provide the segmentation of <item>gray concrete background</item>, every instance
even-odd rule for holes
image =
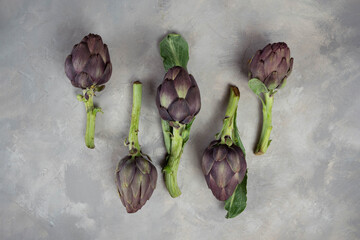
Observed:
[[[0,103],[0,239],[92,239],[96,240],[123,239],[360,239],[360,126],[359,122],[360,4],[359,0],[325,1],[233,1],[170,1],[166,0],[150,1],[109,1],[1,0],[0,5],[0,64],[1,80]],[[144,85],[142,113],[140,123],[140,141],[144,151],[151,156],[159,171],[165,152],[159,118],[155,104],[155,92],[164,74],[158,47],[159,39],[172,30],[182,34],[190,45],[189,72],[195,76],[202,94],[202,109],[194,124],[180,164],[178,180],[183,194],[175,200],[168,195],[161,176],[151,200],[136,214],[127,214],[119,199],[114,182],[114,173],[117,161],[128,152],[122,144],[128,133],[131,108],[131,82],[141,80]],[[200,167],[200,160],[203,150],[219,130],[226,105],[229,84],[236,84],[241,92],[238,115],[239,130],[246,149],[249,172],[248,183],[248,205],[244,213],[232,220],[225,219],[223,204],[215,199],[207,186]],[[89,150],[84,146],[85,116],[84,105],[76,100],[77,89],[73,88],[64,73],[64,61],[74,45],[90,32],[100,34],[109,47],[113,68],[113,74],[104,91],[94,100],[105,112],[97,116],[95,150]],[[257,137],[261,117],[259,101],[247,86],[246,61],[260,48],[270,42],[287,41],[295,60],[294,69],[286,87],[277,94],[273,111],[273,141],[266,155],[258,157],[252,153]]]

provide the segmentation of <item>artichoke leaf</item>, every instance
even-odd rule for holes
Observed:
[[[195,119],[195,116],[189,123],[185,125],[184,131],[182,133],[183,143],[183,145],[184,147],[185,143],[189,140],[190,130],[193,123]]]
[[[166,121],[162,119],[161,118],[161,123],[162,127],[164,140],[167,153],[170,154],[171,150],[171,128],[169,124],[170,123]]]
[[[253,78],[249,80],[248,85],[253,92],[260,97],[260,94],[263,93],[268,93],[269,91],[265,84],[263,82],[256,78]]]
[[[171,68],[175,66],[180,66],[186,69],[187,69],[187,65],[189,58],[189,49],[188,44],[184,38],[181,35],[177,34],[168,34],[160,43],[160,54],[163,60],[165,71],[167,71]]]
[[[240,214],[242,212],[243,212],[246,207],[247,197],[247,191],[246,187],[247,183],[247,171],[246,173],[243,180],[236,188],[232,196],[229,197],[225,202],[225,210],[227,210],[226,218],[233,218]]]
[[[237,126],[236,120],[237,118],[237,110],[235,113],[234,119],[234,123],[233,134],[234,138],[233,140],[235,144],[236,145],[242,149],[240,150],[242,150],[245,157],[246,157],[246,154],[245,149],[241,140]]]

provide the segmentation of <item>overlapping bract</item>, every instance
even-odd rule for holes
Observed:
[[[68,78],[70,79],[73,86],[84,89],[88,88],[94,85],[99,85],[104,84],[110,79],[112,71],[112,66],[108,49],[107,45],[103,43],[102,38],[98,35],[94,34],[90,34],[84,37],[80,43],[75,45],[70,55],[66,58],[65,65],[65,72]]]
[[[247,167],[245,157],[240,147],[233,144],[229,147],[229,146],[225,144],[221,144],[220,141],[212,141],[204,152],[202,160],[202,169],[205,176],[208,187],[212,190],[213,195],[220,201],[224,201],[230,197],[233,193],[238,184],[241,183],[245,175]]]
[[[250,78],[256,78],[263,82],[267,86],[269,90],[272,90],[281,87],[285,83],[286,79],[290,74],[292,70],[293,66],[293,58],[290,57],[290,50],[287,45],[287,44],[283,42],[278,42],[280,43],[268,44],[263,50],[258,50],[254,56],[249,63],[250,73],[249,71]]]
[[[201,106],[200,93],[199,89],[195,80],[191,74],[189,75],[187,71],[181,67],[177,66],[168,70],[161,85],[157,88],[156,102],[160,115],[163,120],[170,121],[177,121],[183,124],[189,123],[200,110]]]
[[[157,172],[155,166],[148,160],[141,156],[134,157],[128,156],[120,161],[117,168],[116,173],[116,181],[119,194],[120,198],[128,213],[133,213],[139,210],[146,202],[151,196],[156,186],[157,176]]]

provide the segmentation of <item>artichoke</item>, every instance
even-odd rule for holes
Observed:
[[[163,133],[165,146],[167,151],[166,159],[167,163],[163,170],[165,177],[165,183],[170,195],[174,198],[179,196],[181,192],[177,182],[177,173],[181,157],[185,144],[189,139],[191,126],[196,116],[199,112],[201,107],[200,92],[194,77],[187,72],[187,65],[189,58],[189,46],[185,39],[179,34],[172,33],[164,37],[160,43],[160,56],[162,57],[165,71],[167,72],[160,86],[158,87],[156,97],[156,104],[161,118],[161,122]]]
[[[240,147],[233,144],[229,147],[227,144],[223,144],[219,141],[214,141],[205,149],[202,160],[202,169],[208,186],[211,190],[214,196],[220,201],[224,201],[230,197],[233,193],[238,184],[242,182],[246,172],[247,166],[244,155]]]
[[[120,198],[128,213],[133,213],[139,210],[146,202],[151,196],[156,186],[157,177],[157,173],[156,169],[152,163],[143,156],[138,156],[134,157],[130,155],[122,159],[119,163],[116,172],[116,181],[119,194]]]
[[[104,84],[109,81],[112,73],[112,66],[108,49],[107,45],[103,43],[102,38],[98,35],[94,34],[90,34],[84,37],[81,42],[75,45],[70,55],[66,58],[65,65],[65,72],[74,87],[85,89],[94,86],[98,86]]]
[[[74,87],[83,89],[83,95],[77,95],[77,100],[84,102],[87,115],[87,121],[85,137],[85,143],[87,147],[93,149],[95,146],[94,141],[96,113],[103,111],[98,107],[94,107],[93,100],[96,91],[101,92],[104,88],[104,84],[109,81],[112,73],[112,66],[108,49],[106,44],[103,44],[101,37],[95,34],[90,34],[84,37],[80,43],[74,46],[70,55],[66,58],[65,65],[65,72]]]
[[[201,106],[200,96],[200,92],[196,82],[193,76],[187,72],[184,68],[177,66],[170,68],[166,74],[162,83],[157,89],[156,102],[159,113],[162,119],[166,121],[173,122],[178,122],[182,124],[188,124],[200,110]]]
[[[293,66],[293,58],[290,57],[290,50],[286,43],[282,42],[277,43],[269,44],[263,49],[258,50],[254,56],[249,63],[249,75],[250,79],[254,78],[258,79],[265,84],[268,89],[271,90],[282,87],[286,82],[287,77],[289,76],[292,70]]]
[[[245,157],[245,149],[242,143],[238,130],[236,120],[238,104],[240,97],[239,89],[235,86],[230,86],[230,96],[225,115],[221,131],[215,136],[215,140],[211,142],[204,152],[201,163],[202,163],[202,170],[208,186],[216,198],[221,201],[226,201],[224,206],[227,213],[226,218],[233,218],[242,212],[246,208],[247,195],[246,197],[247,190],[246,189],[247,179],[246,175],[247,171],[247,165]]]
[[[261,155],[266,152],[271,142],[270,135],[272,128],[272,108],[274,100],[274,94],[278,91],[276,90],[284,87],[287,79],[292,72],[294,59],[290,57],[290,50],[286,43],[280,41],[279,43],[269,44],[261,50],[258,50],[254,56],[249,62],[249,80],[248,85],[257,96],[262,100],[263,124],[260,138],[255,150],[255,155]],[[263,94],[263,97],[260,95]]]
[[[151,196],[156,186],[157,176],[157,172],[155,167],[151,162],[149,157],[142,153],[138,138],[140,112],[141,108],[142,88],[141,82],[137,81],[133,83],[133,103],[131,117],[131,122],[128,139],[129,151],[129,155],[120,160],[116,172],[116,182],[120,198],[128,213],[133,213],[139,210]]]

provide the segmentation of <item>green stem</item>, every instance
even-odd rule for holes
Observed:
[[[131,119],[131,123],[130,127],[128,140],[129,142],[129,148],[130,154],[134,156],[138,156],[141,155],[140,146],[138,139],[139,125],[140,112],[141,108],[142,92],[142,86],[141,82],[137,81],[133,83],[133,101]]]
[[[269,146],[271,141],[270,139],[270,135],[272,128],[272,108],[274,100],[274,96],[269,93],[264,93],[265,100],[263,104],[262,113],[263,111],[263,121],[261,135],[255,151],[255,155],[260,155],[264,154],[267,150]]]
[[[229,139],[233,139],[234,121],[236,121],[236,113],[238,104],[240,97],[240,93],[237,87],[235,86],[231,86],[230,93],[230,97],[223,122],[223,126],[218,139],[220,139],[222,144],[227,144],[227,140]],[[231,142],[230,145],[232,144]]]
[[[94,92],[93,88],[91,88],[84,91],[84,92],[88,97],[88,99],[80,95],[78,97],[79,100],[84,102],[85,104],[86,111],[87,115],[87,121],[85,137],[85,143],[87,147],[91,149],[95,148],[94,141],[95,125],[95,121],[97,112],[101,112],[101,108],[95,107],[94,108],[93,100]]]
[[[181,156],[183,151],[183,141],[182,132],[185,128],[185,125],[179,124],[181,125],[177,128],[173,127],[172,137],[171,142],[171,151],[167,158],[167,164],[163,171],[164,171],[165,177],[165,183],[168,190],[170,194],[173,198],[177,197],[181,195],[181,192],[178,186],[177,179],[177,173]]]
[[[92,149],[96,146],[94,144],[94,140],[95,124],[96,114],[93,113],[93,109],[94,109],[92,97],[88,97],[90,98],[85,104],[87,115],[87,121],[85,138],[85,142],[87,147]],[[91,101],[90,99],[91,98]]]

